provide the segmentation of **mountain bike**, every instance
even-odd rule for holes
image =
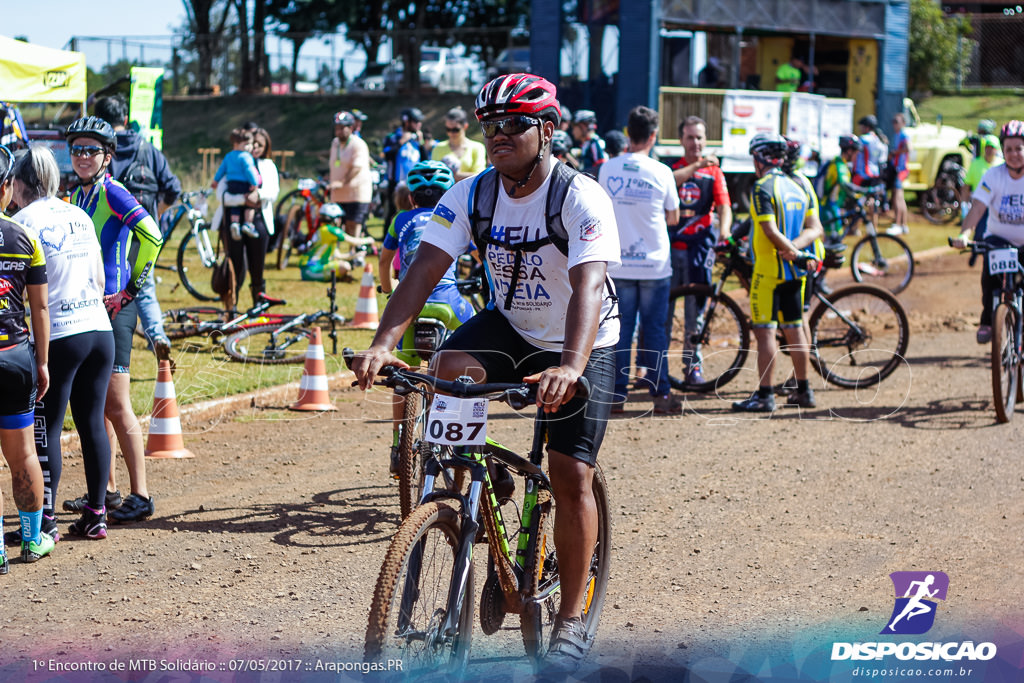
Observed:
[[[901,238],[877,231],[873,217],[878,212],[881,195],[885,191],[880,186],[877,190],[857,196],[845,210],[840,212],[843,224],[843,238],[857,234],[859,226],[863,224],[866,235],[853,244],[849,257],[852,276],[858,282],[865,282],[880,285],[895,294],[905,290],[914,275],[914,262],[912,250]]]
[[[161,218],[161,229],[165,242],[184,217],[189,221],[189,232],[182,237],[176,255],[176,267],[162,265],[157,267],[176,271],[184,288],[199,301],[215,301],[221,299],[211,288],[211,270],[218,260],[216,232],[212,241],[210,237],[211,226],[206,217],[208,209],[207,198],[211,192],[210,188],[181,194],[177,203],[165,212]]]
[[[219,343],[223,336],[248,325],[279,324],[294,318],[294,315],[285,314],[267,313],[269,308],[287,304],[285,300],[273,298],[261,293],[256,304],[243,313],[211,306],[198,306],[163,310],[163,323],[166,335],[173,340],[197,336],[209,336]],[[140,328],[136,328],[136,334],[143,335]]]
[[[991,274],[999,278],[1000,285],[993,293],[991,355],[992,389],[997,422],[1006,423],[1013,419],[1016,401],[1024,401],[1024,393],[1022,353],[1022,340],[1024,333],[1022,326],[1022,303],[1024,299],[1024,270],[1020,262],[1020,254],[1018,248],[1008,245],[996,245],[986,242],[969,242],[968,246],[974,251],[985,254]]]
[[[300,178],[296,189],[284,195],[278,202],[275,209],[277,236],[277,250],[276,265],[279,270],[287,269],[291,256],[307,252],[319,226],[319,211],[321,206],[328,201],[328,183],[321,178]]]
[[[536,665],[546,654],[560,595],[557,552],[553,542],[554,503],[550,481],[541,467],[547,426],[539,410],[528,459],[485,438],[487,398],[521,410],[535,401],[536,384],[471,384],[463,381],[447,382],[406,370],[385,367],[376,384],[402,391],[430,390],[452,394],[433,401],[467,401],[476,407],[470,420],[443,422],[432,417],[429,429],[436,440],[446,442],[426,464],[421,503],[404,521],[389,545],[374,592],[363,651],[367,661],[398,659],[405,665],[402,676],[436,672],[456,680],[468,662],[473,626],[473,549],[482,525],[489,553],[487,574],[480,601],[481,630],[489,636],[501,628],[507,614],[518,614],[525,651]],[[593,552],[581,611],[589,640],[594,639],[604,602],[610,567],[610,519],[605,478],[599,466],[594,467],[593,487],[598,517],[598,539]],[[509,469],[526,481],[517,529],[507,530],[487,462]],[[467,468],[471,478],[468,495],[454,489],[443,473],[447,467]],[[355,352],[347,348],[342,354],[349,364]],[[578,390],[584,394],[590,387],[584,381]],[[440,476],[446,485],[434,488]]]
[[[336,294],[336,279],[332,273],[331,286],[326,290],[330,307],[311,313],[283,316],[277,320],[262,322],[251,321],[228,335],[223,344],[226,353],[234,360],[263,364],[280,364],[303,363],[307,349],[314,336],[313,327],[321,323],[330,325],[328,335],[333,345],[333,353],[337,354],[337,326],[346,323],[345,318],[337,313]]]
[[[805,297],[815,302],[807,319],[811,337],[811,366],[827,381],[843,388],[862,388],[874,385],[889,376],[902,362],[909,343],[909,322],[901,304],[891,292],[875,285],[860,283],[837,288],[826,294],[820,285],[822,279],[820,275],[809,282]],[[736,377],[750,353],[751,322],[739,303],[724,289],[727,279],[735,273],[745,291],[749,289],[753,266],[744,256],[739,245],[733,243],[716,246],[718,257],[724,265],[717,281],[711,285],[693,284],[677,286],[670,291],[670,298],[683,297],[687,305],[698,305],[697,327],[688,340],[699,361],[705,381],[692,384],[670,373],[669,380],[673,389],[708,392],[717,390]],[[842,267],[842,256],[834,249],[824,262],[826,268]]]
[[[405,519],[418,502],[423,476],[423,464],[426,460],[420,451],[431,448],[425,433],[428,400],[422,402],[420,392],[409,392],[401,395],[403,403],[399,448],[399,492],[401,516]],[[428,302],[412,324],[414,350],[423,361],[429,362],[455,328],[449,326],[453,317],[447,306]],[[478,296],[483,286],[481,277],[455,281],[460,293],[471,302],[476,313],[483,309],[478,305]]]

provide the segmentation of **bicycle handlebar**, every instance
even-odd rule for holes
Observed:
[[[505,403],[514,409],[519,410],[535,403],[538,384],[521,382],[515,383],[484,383],[476,384],[459,381],[449,381],[394,366],[383,366],[379,373],[380,380],[373,384],[398,390],[402,393],[420,390],[417,385],[429,386],[432,391],[439,392],[461,398],[483,397]],[[576,395],[586,400],[591,395],[591,384],[586,377],[580,376],[576,383]],[[346,365],[350,370],[356,353],[348,346],[342,350],[342,356]]]

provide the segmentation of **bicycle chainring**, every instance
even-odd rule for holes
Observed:
[[[487,635],[491,635],[497,632],[502,626],[506,613],[504,606],[505,599],[497,573],[490,573],[483,586],[480,602],[480,623],[482,631]]]

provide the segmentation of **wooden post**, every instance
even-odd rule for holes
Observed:
[[[217,157],[221,152],[221,148],[198,148],[197,151],[202,157],[202,176],[204,180],[212,178],[213,171],[212,167]]]
[[[279,171],[286,171],[286,160],[295,156],[295,152],[291,150],[277,150],[272,153],[272,156]]]

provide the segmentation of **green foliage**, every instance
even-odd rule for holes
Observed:
[[[911,0],[908,77],[911,91],[926,92],[951,85],[958,74],[964,71],[970,51],[965,44],[963,51],[958,51],[958,40],[970,33],[970,25],[961,17],[946,17],[939,6],[930,0]]]

